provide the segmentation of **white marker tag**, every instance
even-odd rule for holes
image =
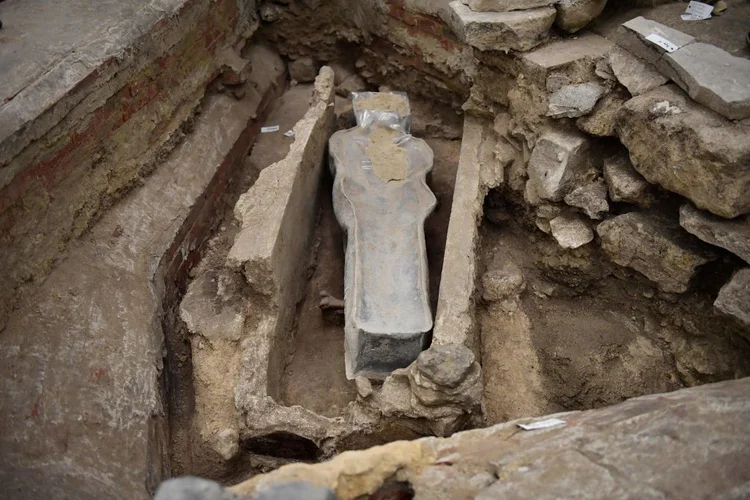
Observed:
[[[543,429],[566,424],[566,422],[560,419],[552,418],[553,419],[548,419],[531,423],[532,424],[517,424],[521,429],[526,430],[536,430]]]
[[[683,20],[701,20],[708,19],[712,17],[711,15],[714,8],[713,6],[700,2],[694,0],[689,2],[688,6],[684,14],[681,16]]]
[[[668,52],[672,52],[676,51],[679,47],[662,37],[654,33],[647,35],[646,40],[647,40],[657,45],[662,48]]]
[[[268,133],[275,132],[279,131],[280,127],[279,125],[277,125],[273,126],[261,127],[261,133]]]
[[[287,130],[283,135],[287,137],[294,137],[295,135],[294,131],[292,130]]]

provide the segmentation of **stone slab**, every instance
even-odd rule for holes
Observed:
[[[613,202],[623,202],[646,206],[650,205],[653,200],[651,193],[651,186],[633,167],[627,155],[623,153],[605,159],[603,165],[603,173],[608,189],[609,196]]]
[[[578,84],[566,85],[553,93],[549,98],[549,104],[547,116],[554,118],[576,118],[587,114],[593,110],[596,104],[605,92],[605,89],[597,83],[592,82]]]
[[[617,264],[632,268],[646,276],[666,292],[679,293],[685,292],[698,267],[710,261],[711,257],[705,252],[685,233],[675,224],[651,215],[635,212],[631,212],[607,220],[598,225],[596,230],[600,238],[603,251]]]
[[[685,204],[680,207],[680,224],[684,229],[707,243],[723,248],[743,259],[746,263],[750,263],[750,216],[743,216],[732,219],[725,219],[697,209],[692,204]]]
[[[451,12],[450,25],[457,37],[464,42],[483,51],[491,50],[502,51],[516,50],[526,51],[542,43],[547,38],[549,29],[554,21],[555,15],[555,7],[546,7],[522,11],[502,12],[475,12],[458,0],[450,3]]]
[[[594,167],[594,158],[590,141],[584,134],[573,132],[549,131],[539,138],[530,157],[528,168],[527,198],[532,201],[536,198],[553,201],[560,201],[575,187],[587,179]]]
[[[655,34],[669,41],[679,49],[694,42],[695,38],[682,32],[652,20],[640,16],[623,23],[623,29],[618,30],[616,38],[618,44],[640,58],[652,64],[657,64],[662,57],[667,51],[663,48],[647,40],[647,36]]]
[[[692,43],[674,52],[665,54],[663,60],[669,65],[668,75],[696,101],[730,119],[739,120],[750,117],[750,60],[735,56],[713,45],[702,43]]]
[[[231,488],[236,493],[250,496],[269,485],[290,480],[304,480],[332,489],[341,500],[368,497],[396,474],[414,489],[415,498],[530,498],[550,500],[562,497],[579,498],[742,498],[747,491],[750,471],[741,465],[750,461],[750,377],[749,378],[631,399],[620,404],[588,411],[562,413],[532,419],[525,418],[482,429],[460,432],[448,438],[426,438],[415,441],[399,441],[365,450],[346,452],[324,463],[287,465],[270,473],[256,476]],[[549,418],[561,419],[563,424],[540,430],[522,432],[517,425],[539,422]]]
[[[68,259],[52,272],[40,290],[26,306],[14,312],[0,338],[0,427],[0,478],[6,491],[14,491],[14,498],[151,498],[151,490],[168,472],[166,409],[162,396],[164,341],[161,322],[165,314],[162,302],[186,276],[186,261],[193,262],[216,214],[216,204],[238,163],[242,161],[259,126],[254,117],[262,116],[274,89],[266,74],[242,102],[223,95],[208,98],[192,133],[143,184],[104,216],[85,238],[75,245]]]
[[[578,61],[594,61],[606,56],[613,47],[613,43],[605,38],[590,32],[585,32],[574,38],[568,38],[554,41],[527,53],[522,56],[527,65],[537,66],[547,71],[565,66]]]
[[[435,208],[436,198],[426,183],[426,176],[432,167],[433,154],[426,142],[408,134],[409,111],[407,106],[396,114],[391,112],[385,118],[364,112],[366,102],[373,102],[367,109],[389,111],[385,103],[374,104],[376,99],[396,98],[399,94],[374,93],[355,97],[354,104],[358,127],[335,133],[329,141],[331,168],[334,173],[333,203],[336,216],[347,235],[345,255],[345,345],[347,378],[352,379],[359,375],[384,379],[392,370],[410,365],[427,345],[426,335],[432,328],[432,312],[429,304],[427,260],[424,231],[424,220]],[[404,167],[402,172],[381,172],[379,164]]]
[[[577,214],[564,214],[554,218],[549,222],[552,235],[562,248],[573,249],[580,247],[590,242],[594,239],[594,234],[589,223],[581,215]]]
[[[729,281],[721,289],[714,303],[714,307],[720,312],[733,317],[746,326],[750,328],[750,268],[745,268],[736,272]]]
[[[627,88],[631,95],[636,96],[644,93],[666,83],[669,79],[661,74],[654,66],[622,49],[618,47],[610,52],[609,59],[610,65],[615,76],[620,83]]]

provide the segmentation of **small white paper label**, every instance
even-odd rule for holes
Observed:
[[[287,137],[294,137],[295,135],[294,131],[292,130],[287,130],[283,135]]]
[[[676,51],[679,47],[662,37],[654,33],[651,33],[645,38],[649,41],[657,45],[662,48],[668,52],[672,52]]]
[[[685,12],[681,17],[684,20],[702,20],[711,18],[711,15],[714,8],[713,6],[700,2],[696,1],[690,1],[687,8]]]
[[[536,430],[543,429],[566,424],[566,422],[560,419],[553,418],[526,424],[517,424],[521,429],[526,430]]]
[[[276,132],[280,130],[280,126],[278,125],[274,125],[276,126],[271,126],[261,127],[261,133],[267,133]]]

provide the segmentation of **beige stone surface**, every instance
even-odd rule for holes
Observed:
[[[728,220],[697,209],[689,203],[680,207],[680,225],[687,231],[696,236],[705,242],[725,249],[750,263],[750,216],[742,216]]]
[[[557,15],[555,23],[560,29],[572,33],[577,32],[589,24],[601,14],[607,4],[607,0],[561,0],[556,6],[557,10]]]

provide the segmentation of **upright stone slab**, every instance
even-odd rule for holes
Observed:
[[[432,315],[429,303],[427,262],[423,222],[435,207],[436,199],[426,183],[426,175],[432,168],[433,154],[426,142],[409,135],[410,114],[408,101],[404,95],[391,93],[363,93],[355,95],[354,104],[357,126],[334,134],[329,141],[331,167],[334,173],[333,202],[335,214],[346,235],[345,270],[345,352],[346,374],[349,379],[362,375],[373,378],[385,378],[392,370],[410,365],[426,346],[427,334],[432,328]]]

